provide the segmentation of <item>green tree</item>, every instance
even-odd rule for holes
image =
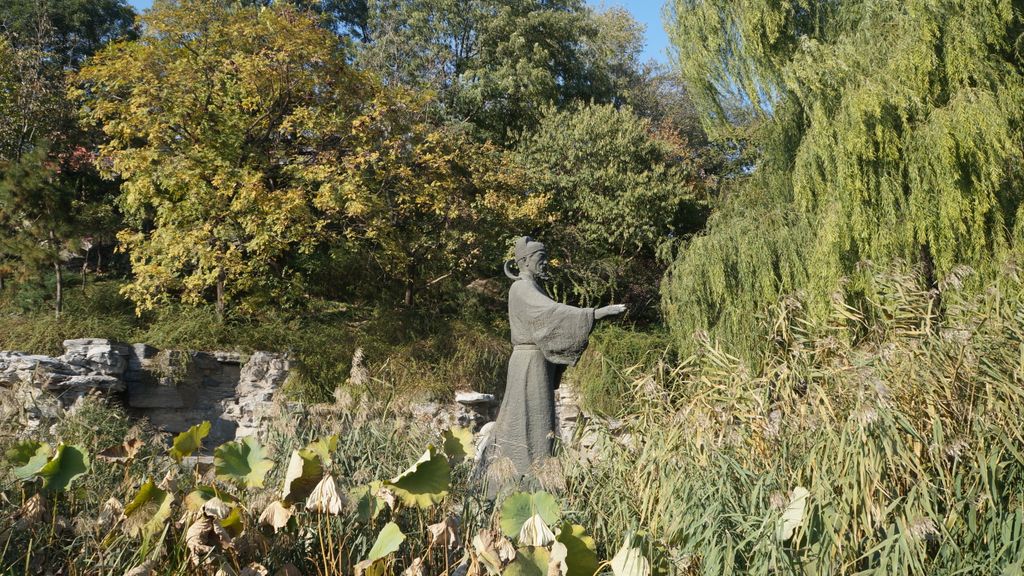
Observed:
[[[110,206],[115,185],[101,181],[91,163],[91,151],[95,144],[94,134],[80,128],[66,93],[66,75],[103,44],[133,34],[134,13],[122,0],[51,0],[37,1],[13,0],[0,5],[0,118],[0,162],[7,164],[7,186],[9,190],[38,190],[41,195],[66,195],[74,204],[71,211],[47,215],[49,229],[74,230],[95,238],[110,237],[118,215]],[[0,265],[10,274],[17,269],[19,278],[26,280],[38,277],[27,264],[39,259],[19,257],[17,251],[12,255],[0,256]],[[37,239],[32,229],[18,225],[4,231],[8,241],[23,244],[19,250],[28,250]],[[28,166],[29,158],[49,158],[46,165]],[[29,181],[20,184],[10,179],[18,175],[28,177]],[[64,225],[54,227],[57,215],[68,220]],[[19,240],[11,236],[20,232],[28,235]],[[48,152],[39,153],[34,149],[41,144]],[[7,208],[20,214],[23,207]],[[50,260],[44,258],[46,268],[50,267]],[[62,301],[59,297],[56,306],[60,309]],[[58,277],[58,294],[62,284]]]
[[[490,144],[478,144],[467,131],[451,126],[436,127],[431,121],[427,103],[410,91],[390,90],[379,94],[367,107],[365,114],[354,121],[361,129],[352,135],[352,151],[337,164],[331,180],[338,183],[335,203],[343,208],[350,246],[370,257],[388,278],[402,285],[404,305],[413,306],[416,293],[446,278],[461,280],[484,264],[491,269],[501,260],[509,239],[523,223],[536,221],[544,199],[522,200],[522,174],[508,153]]]
[[[610,298],[623,298],[649,309],[663,265],[657,259],[659,249],[700,228],[708,181],[697,154],[673,133],[655,132],[650,121],[637,116],[628,108],[617,108],[609,104],[577,107],[563,111],[548,107],[537,130],[523,139],[516,150],[520,161],[529,174],[531,193],[547,196],[547,223],[537,233],[553,246],[552,257],[566,275],[574,294],[588,305]]]
[[[87,57],[109,42],[135,35],[135,12],[125,0],[5,0],[0,7],[0,30],[12,38],[16,47],[30,46],[44,50],[55,57],[53,63],[57,68],[76,67]],[[41,47],[37,42],[42,36],[46,41]]]
[[[52,269],[55,275],[55,316],[60,319],[63,308],[63,266],[69,251],[75,247],[74,200],[71,187],[62,175],[61,166],[50,155],[47,145],[37,145],[16,161],[0,160],[0,266],[0,276],[9,275],[24,281],[38,278],[41,270]]]
[[[55,139],[67,124],[68,115],[64,106],[62,76],[48,65],[49,54],[38,46],[16,47],[5,34],[0,34],[0,106],[4,120],[0,125],[0,159],[18,162],[24,152],[31,150],[40,139]]]
[[[759,118],[755,146],[761,153],[748,183],[713,222],[707,233],[682,251],[665,294],[666,309],[684,345],[694,329],[707,329],[728,340],[750,338],[757,314],[784,293],[800,290],[815,318],[829,310],[831,294],[856,274],[858,262],[902,260],[919,263],[922,287],[938,289],[938,280],[961,264],[989,270],[1020,245],[1024,96],[1021,53],[1023,25],[1019,5],[1005,0],[938,1],[757,2],[676,0],[670,7],[670,32],[678,51],[678,65],[708,124],[722,134],[731,117],[723,103],[739,95]]]
[[[629,92],[643,76],[638,60],[643,41],[643,28],[624,9],[593,10],[580,0],[541,1],[537,0],[370,0],[367,4],[366,31],[358,52],[358,65],[378,75],[388,84],[435,92],[439,117],[450,122],[469,121],[483,138],[505,143],[537,125],[541,109],[550,104],[563,106],[579,102],[626,102]]]
[[[474,57],[481,24],[486,16],[487,4],[484,0],[370,0],[367,4],[367,12],[365,40],[358,53],[358,65],[380,76],[389,85],[399,84],[419,90],[432,90],[442,103],[450,106],[453,87],[470,59]]]
[[[456,112],[477,126],[484,136],[503,142],[536,125],[540,118],[542,109],[549,104],[563,105],[575,101],[608,101],[609,94],[594,93],[593,86],[603,87],[606,83],[593,81],[584,52],[584,38],[595,36],[597,28],[582,0],[504,0],[492,4],[481,24],[474,57],[468,61],[459,76],[459,87],[455,101]]]

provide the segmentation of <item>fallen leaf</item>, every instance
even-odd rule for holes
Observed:
[[[239,574],[239,576],[268,576],[269,572],[267,568],[261,564],[257,563],[251,563],[242,570]]]
[[[444,545],[449,549],[455,548],[458,543],[458,521],[453,517],[449,517],[443,521],[432,525],[428,525],[427,529],[431,537],[430,546],[440,545]]]
[[[15,514],[15,528],[22,530],[30,530],[46,517],[48,509],[46,501],[41,495],[37,493],[27,500],[18,510]]]
[[[118,499],[111,497],[101,506],[98,518],[98,524],[102,527],[110,527],[123,515],[124,507]]]
[[[300,571],[294,564],[288,563],[281,567],[275,574],[275,576],[302,576]]]
[[[280,501],[274,501],[264,509],[259,519],[260,523],[270,526],[274,529],[275,533],[287,525],[294,512],[291,508],[286,506]]]
[[[408,567],[402,572],[402,576],[425,576],[425,573],[422,559],[418,557],[413,560],[412,564]]]
[[[110,462],[124,463],[133,459],[144,444],[143,441],[137,438],[132,438],[117,446],[110,447],[98,453],[96,458]]]

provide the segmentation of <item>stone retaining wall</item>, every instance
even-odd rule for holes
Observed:
[[[202,421],[211,421],[212,427],[205,444],[209,448],[234,439],[258,433],[275,412],[275,403],[292,367],[286,354],[256,351],[248,356],[233,352],[189,352],[173,350],[162,351],[146,344],[124,344],[102,339],[85,338],[64,341],[64,355],[56,357],[0,351],[0,417],[16,421],[27,432],[52,425],[61,414],[74,408],[81,398],[90,393],[120,399],[132,415],[146,418],[162,431],[177,434]],[[408,405],[408,416],[441,429],[456,426],[467,427],[485,437],[497,413],[499,399],[490,394],[464,391],[457,392],[453,403],[429,401]],[[559,436],[563,442],[572,442],[581,414],[571,386],[564,384],[555,396]]]
[[[276,394],[287,378],[290,367],[286,354],[257,352],[247,356],[231,352],[201,352],[161,351],[145,344],[123,344],[101,339],[65,340],[63,356],[55,357],[0,351],[0,416],[19,419],[28,431],[48,424],[63,411],[70,409],[86,394],[96,394],[121,398],[134,415],[147,418],[161,430],[176,434],[206,419],[213,424],[208,441],[211,446],[256,432],[269,414]]]

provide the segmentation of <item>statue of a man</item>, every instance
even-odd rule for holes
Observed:
[[[513,350],[508,367],[506,388],[491,441],[496,457],[509,457],[519,475],[527,475],[533,465],[551,456],[555,428],[554,395],[565,367],[576,363],[587,345],[595,320],[624,313],[625,305],[612,305],[600,308],[578,308],[555,302],[544,293],[539,282],[546,277],[547,257],[544,245],[527,237],[517,239],[514,250],[515,261],[521,275],[514,276],[506,262],[505,273],[515,281],[509,291],[509,317]]]

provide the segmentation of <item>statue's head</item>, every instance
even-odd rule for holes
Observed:
[[[547,277],[547,255],[545,247],[543,243],[532,240],[530,237],[525,236],[517,239],[514,250],[515,262],[523,277],[529,277],[537,279],[543,279]]]

